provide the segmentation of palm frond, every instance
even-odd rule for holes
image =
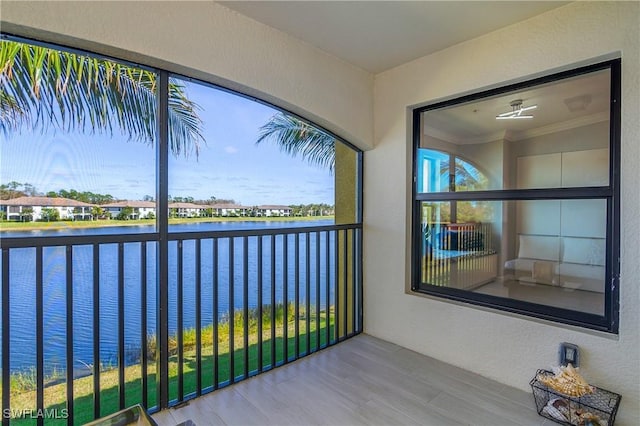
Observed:
[[[473,165],[463,160],[456,158],[454,162],[455,183],[458,190],[478,190],[487,189],[488,180],[484,174]],[[450,170],[450,163],[447,159],[440,162],[440,171],[443,183],[448,186],[449,182],[448,177]]]
[[[15,98],[4,92],[0,92],[0,132],[6,136],[10,131],[14,131],[20,127],[22,123],[27,122],[28,116],[16,101]]]
[[[265,141],[271,141],[279,146],[282,151],[294,157],[300,155],[310,163],[322,167],[326,167],[333,171],[335,164],[335,138],[293,116],[283,113],[277,113],[264,125],[260,129],[259,139],[255,142],[259,144]]]
[[[157,116],[157,76],[153,72],[105,60],[18,42],[3,40],[0,44],[0,102],[0,127],[3,131],[16,130],[25,125],[44,132],[51,127],[57,130],[91,133],[103,132],[112,135],[117,128],[130,140],[153,144],[156,136]],[[182,85],[171,82],[169,89],[169,143],[174,154],[194,152],[198,155],[200,144],[205,141],[202,132],[202,122],[197,114],[198,106],[187,98]]]
[[[179,155],[182,151],[187,156],[192,150],[197,157],[199,155],[200,143],[205,141],[201,133],[202,123],[197,111],[201,111],[201,107],[187,97],[183,86],[172,79],[169,85],[169,140],[170,148],[174,155]],[[185,144],[180,141],[192,140],[193,144]]]

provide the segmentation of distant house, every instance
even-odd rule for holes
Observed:
[[[258,207],[258,215],[268,217],[274,216],[275,217],[292,216],[292,208],[287,206],[279,205],[262,205]]]
[[[248,216],[252,208],[235,204],[215,204],[209,206],[217,216],[227,217],[242,216]]]
[[[135,219],[143,219],[157,216],[156,215],[156,202],[145,201],[127,200],[101,205],[100,207],[106,211],[114,218],[118,216],[124,208],[130,208],[133,210],[129,215],[128,219],[134,220]]]
[[[174,203],[168,203],[170,217],[190,218],[203,216],[203,211],[211,207],[210,206],[204,205],[200,205],[192,203],[178,202]]]
[[[58,213],[59,220],[92,220],[92,209],[94,205],[75,200],[65,198],[41,197],[22,197],[6,200],[0,200],[0,208],[6,215],[7,220],[26,221],[46,219],[46,210],[43,216],[43,209],[55,209]]]

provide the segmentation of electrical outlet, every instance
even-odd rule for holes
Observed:
[[[573,365],[573,367],[579,367],[579,346],[569,343],[564,342],[560,344],[559,353],[559,361],[561,366],[567,366],[569,363]]]

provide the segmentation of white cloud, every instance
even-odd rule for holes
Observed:
[[[238,151],[238,149],[234,147],[229,145],[224,148],[225,152],[229,154],[236,154]]]

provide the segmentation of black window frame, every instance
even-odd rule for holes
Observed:
[[[621,59],[617,58],[504,86],[414,108],[412,112],[412,184],[411,269],[411,288],[412,292],[486,308],[494,309],[564,324],[616,334],[619,329],[620,236],[620,209],[621,101]],[[421,138],[423,114],[430,111],[461,104],[557,81],[606,69],[611,71],[610,89],[609,186],[538,189],[508,189],[477,191],[417,193],[417,157]],[[470,291],[432,285],[421,282],[420,265],[421,222],[420,213],[421,202],[552,200],[559,199],[605,199],[607,204],[605,285],[604,315],[597,315],[507,298],[477,293]]]
[[[162,68],[128,60],[109,55],[61,44],[0,31],[0,42],[6,40],[29,44],[113,62],[150,71],[156,73],[158,82],[157,105],[156,140],[154,141],[156,202],[157,213],[154,231],[142,234],[138,233],[123,234],[125,240],[133,242],[152,242],[156,244],[156,272],[157,276],[156,313],[156,324],[159,352],[166,355],[156,357],[156,405],[153,409],[165,409],[191,397],[172,399],[169,390],[169,362],[168,351],[169,327],[169,297],[168,276],[169,240],[187,239],[200,233],[194,231],[179,233],[169,232],[168,220],[169,216],[168,202],[170,145],[169,136],[169,86],[171,78],[177,78],[196,83],[229,93],[265,105],[285,114],[293,116],[333,137],[336,143],[340,143],[351,149],[355,155],[356,180],[355,185],[356,196],[354,224],[362,228],[363,212],[363,184],[364,170],[363,151],[355,145],[331,131],[289,110],[256,97],[221,85]],[[49,246],[59,245],[64,246],[83,245],[87,238],[63,235],[48,237],[29,237],[3,238],[2,257],[7,256],[2,265],[8,274],[8,248],[32,247],[37,240],[46,239]],[[92,244],[111,243],[113,236],[108,234],[89,235]],[[3,407],[9,407],[10,392],[5,392],[3,396]],[[10,357],[4,357],[3,365],[7,371]],[[358,275],[362,278],[362,261],[357,267]],[[8,316],[10,311],[3,306],[3,316]],[[362,231],[358,242],[362,247]],[[362,312],[360,312],[360,322],[362,322]],[[290,229],[283,225],[281,229]],[[2,353],[10,353],[7,349]]]
[[[146,64],[140,61],[133,61],[116,56],[43,39],[0,31],[0,41],[12,41],[62,51],[100,60],[109,61],[155,73],[158,81],[157,106],[157,133],[154,152],[155,160],[156,206],[157,212],[168,211],[168,168],[168,156],[171,155],[168,139],[168,89],[171,79],[176,79],[228,93],[273,109],[278,112],[294,117],[303,122],[320,130],[334,139],[336,143],[340,143],[353,151],[356,157],[356,180],[355,184],[356,198],[354,223],[362,224],[364,204],[363,200],[364,156],[363,150],[336,133],[286,108],[233,88],[192,76],[182,71],[174,71],[167,67],[162,67]],[[167,227],[168,213],[166,218],[156,214],[155,230],[148,235],[159,235],[162,227]]]

